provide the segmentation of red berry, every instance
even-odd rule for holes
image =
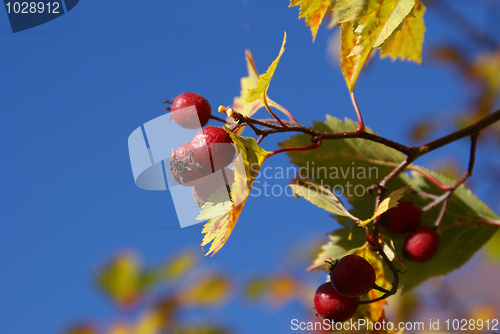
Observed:
[[[438,251],[440,246],[440,237],[438,233],[432,228],[428,226],[421,226],[416,229],[412,232],[405,238],[404,245],[404,251],[406,256],[411,260],[420,263],[424,263],[428,261],[434,257]]]
[[[182,93],[173,100],[171,107],[171,113],[173,118],[176,123],[185,128],[192,129],[196,129],[206,125],[211,115],[211,107],[207,100],[203,96],[193,93]]]
[[[335,322],[343,322],[353,317],[359,308],[359,297],[349,297],[339,294],[330,283],[324,283],[316,291],[314,299],[314,306],[318,314],[323,318]]]
[[[364,258],[357,255],[347,255],[340,260],[334,267],[330,275],[332,286],[342,295],[350,297],[358,297],[364,295],[373,288],[376,278],[375,269]]]
[[[195,156],[192,150],[191,143],[189,142],[182,145],[173,151],[169,161],[170,165],[170,170],[173,176],[176,183],[187,186],[193,186],[204,183],[207,180],[203,178],[207,176],[207,175],[203,173],[197,168]]]
[[[381,223],[384,228],[388,231],[394,234],[405,234],[409,232],[415,228],[420,224],[421,220],[421,212],[419,207],[415,203],[408,201],[400,201],[397,207],[392,208],[383,214],[381,219]]]
[[[226,166],[223,170],[227,180],[227,183],[225,182],[223,174],[218,172],[212,174],[208,176],[208,180],[202,184],[193,187],[193,196],[200,207],[209,199],[209,197],[222,187],[226,185],[230,185],[234,180],[234,171]]]
[[[203,128],[192,138],[191,143],[192,149],[199,169],[206,174],[210,174],[223,168],[230,164],[235,154],[235,150],[230,136],[223,128],[212,126],[208,126]]]

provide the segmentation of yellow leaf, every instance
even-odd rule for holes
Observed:
[[[413,8],[415,0],[377,0],[368,2],[363,16],[357,20],[355,27],[351,21],[342,24],[341,39],[341,64],[343,73],[350,91],[353,92],[359,74],[367,60],[373,48],[379,46],[397,30],[403,21],[409,14]],[[346,59],[351,57],[354,59]]]
[[[347,22],[342,24],[340,28],[341,44],[341,68],[348,87],[352,93],[359,74],[363,65],[359,60],[359,56],[353,57],[349,57],[353,49],[356,44],[358,38],[353,32],[353,22]]]
[[[415,0],[398,0],[394,2],[393,0],[394,4],[384,4],[380,7],[381,21],[384,24],[380,28],[379,32],[375,41],[373,47],[378,47],[386,40],[396,31],[400,28],[401,25],[404,20],[411,12],[415,4]]]
[[[212,256],[222,248],[232,232],[250,192],[253,183],[263,162],[269,153],[259,147],[254,139],[250,137],[241,137],[229,131],[232,139],[237,148],[237,157],[234,163],[235,180],[231,187],[232,204],[228,211],[211,218],[205,225],[202,231],[205,235],[202,242],[201,246],[205,246],[211,242],[210,248],[206,255],[212,253]],[[203,210],[200,215],[204,214]]]
[[[398,58],[411,60],[422,64],[422,47],[424,40],[424,34],[426,30],[423,17],[426,10],[426,7],[418,0],[417,0],[413,12],[413,16],[406,17],[402,24],[401,29],[383,43],[380,48],[382,50],[381,57],[383,58],[389,56],[394,60]]]
[[[257,86],[253,88],[248,91],[248,95],[246,101],[250,103],[254,101],[259,98],[262,100],[267,109],[269,109],[267,98],[267,91],[269,87],[270,83],[280,59],[285,49],[286,39],[286,32],[285,32],[281,48],[279,53],[276,59],[272,63],[264,74],[260,75],[257,84]]]
[[[380,256],[369,249],[369,247],[364,247],[356,254],[366,259],[374,269],[376,274],[376,284],[381,287],[387,290],[390,290],[391,284],[387,279],[384,272],[384,263]],[[361,316],[372,322],[382,322],[384,319],[387,323],[387,320],[383,306],[384,307],[387,303],[385,299],[380,301],[368,304],[366,308],[362,309],[364,314]],[[383,293],[373,289],[370,290],[365,298],[371,300],[380,297]]]
[[[299,19],[305,18],[306,22],[306,26],[310,26],[314,42],[318,29],[324,17],[327,10],[331,3],[331,0],[291,0],[289,7],[291,7],[300,5],[300,10]]]
[[[241,88],[240,92],[240,96],[234,98],[232,108],[239,113],[245,116],[251,117],[255,112],[263,106],[262,100],[255,100],[251,102],[247,102],[246,99],[249,90],[257,85],[258,79],[258,74],[253,57],[250,50],[246,50],[245,53],[247,66],[248,76],[241,78],[240,81]]]
[[[369,223],[377,217],[385,212],[390,209],[397,206],[398,205],[398,201],[404,194],[404,192],[411,186],[407,186],[399,189],[390,194],[389,196],[382,201],[375,212],[371,218],[364,221],[359,224],[359,226],[363,226]]]
[[[248,76],[241,78],[240,81],[241,88],[239,96],[234,98],[233,101],[232,109],[245,116],[250,117],[254,115],[259,109],[265,106],[263,100],[259,99],[256,99],[251,102],[246,102],[249,90],[256,87],[259,81],[259,77],[252,54],[251,54],[250,50],[246,50],[245,53],[247,66]],[[272,100],[267,95],[265,99],[269,105],[279,110],[289,117],[289,119],[293,119],[287,109]],[[243,132],[244,126],[240,126],[236,131],[235,134],[239,135]]]
[[[367,0],[338,0],[333,10],[344,13],[341,19],[341,22],[347,22],[355,20],[359,18],[363,14],[366,4]]]

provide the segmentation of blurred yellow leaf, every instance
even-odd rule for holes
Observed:
[[[485,321],[492,319],[498,319],[499,312],[498,314],[497,308],[495,304],[486,304],[482,305],[479,305],[471,308],[470,313],[469,311],[466,318],[475,320],[475,323],[478,324],[478,320],[482,320],[483,326],[483,330],[479,330],[479,326],[476,325],[474,329],[470,328],[469,331],[474,332],[484,332],[484,329],[486,329]]]
[[[182,304],[192,306],[211,306],[221,304],[228,298],[231,287],[229,279],[226,277],[218,275],[200,275],[199,279],[195,283],[178,293],[178,299]]]
[[[398,205],[398,201],[404,194],[404,192],[410,187],[409,185],[395,191],[382,201],[375,212],[372,216],[372,217],[360,223],[359,222],[359,226],[363,226],[369,223],[377,217],[385,212],[390,209],[397,206]]]
[[[196,264],[197,260],[197,256],[191,251],[186,251],[177,256],[167,264],[167,266],[162,270],[166,279],[170,280],[179,278],[183,276]]]
[[[97,332],[96,328],[93,325],[89,324],[80,324],[72,326],[63,333],[65,334],[96,334]]]
[[[127,323],[123,321],[119,321],[115,323],[108,329],[107,334],[132,334],[133,329],[132,326]]]
[[[98,284],[113,300],[117,302],[119,306],[128,307],[135,304],[140,296],[140,276],[141,274],[138,262],[134,255],[130,253],[123,253],[117,255],[114,259],[99,272],[97,278]]]
[[[300,10],[299,19],[304,18],[306,22],[306,26],[310,26],[314,42],[318,29],[331,3],[331,0],[291,0],[289,7],[297,6],[300,5]]]
[[[162,327],[162,322],[161,315],[155,310],[149,310],[141,316],[135,326],[132,333],[135,334],[158,334]]]
[[[140,287],[142,291],[157,283],[162,282],[168,281],[180,278],[188,272],[196,263],[198,259],[194,252],[190,250],[188,250],[176,256],[169,262],[156,268],[149,270],[143,272],[141,276],[141,283]]]
[[[400,30],[398,31],[385,41],[380,47],[382,51],[381,56],[383,58],[389,56],[394,60],[399,57],[404,60],[405,59],[412,60],[418,63],[422,64],[422,48],[424,40],[424,34],[426,30],[423,17],[426,10],[426,7],[418,0],[416,0],[413,12],[413,16],[410,15],[404,19]]]
[[[297,292],[301,289],[298,283],[291,275],[279,275],[279,276],[272,277],[270,281],[268,299],[276,306],[274,307],[279,307],[287,302],[297,295]]]
[[[269,153],[259,147],[254,139],[250,137],[241,137],[236,135],[229,131],[232,139],[237,148],[236,160],[234,163],[235,181],[231,187],[232,204],[230,210],[221,214],[217,212],[218,215],[211,218],[204,226],[202,233],[205,234],[201,246],[212,243],[209,250],[206,255],[212,253],[211,257],[222,248],[232,232],[250,192],[253,183],[258,173],[263,162]],[[205,205],[199,216],[204,216]]]
[[[261,278],[259,279],[255,279],[253,280],[247,285],[246,290],[246,296],[251,299],[259,298],[260,297],[266,293],[269,288],[270,283],[268,279],[265,279]]]

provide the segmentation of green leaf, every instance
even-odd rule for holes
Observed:
[[[354,220],[360,220],[359,218],[355,217],[344,207],[342,203],[331,190],[317,183],[301,178],[296,178],[288,185],[292,190],[295,197],[302,197],[308,201],[329,212],[339,215],[348,217]]]
[[[375,199],[364,191],[368,187],[378,182],[404,160],[405,156],[399,152],[378,143],[362,139],[342,139],[338,140],[325,140],[320,148],[308,151],[290,151],[286,153],[301,170],[301,175],[310,179],[335,192],[342,190],[353,208],[348,211],[356,217],[372,217]],[[441,238],[441,246],[437,255],[424,265],[407,261],[401,251],[405,236],[389,235],[394,241],[397,257],[402,260],[407,269],[407,273],[400,275],[400,283],[405,291],[409,291],[428,279],[435,276],[444,275],[459,268],[469,260],[488,240],[498,229],[500,218],[464,186],[459,186],[451,198],[438,231]],[[412,190],[441,195],[442,191],[416,171],[399,174],[390,184],[389,192],[411,185]],[[344,122],[327,115],[327,122],[314,122],[314,128],[319,131],[330,132],[346,132],[355,131],[359,124],[349,120]],[[343,233],[328,246],[330,254],[340,254],[347,251],[344,238],[348,238],[348,229],[342,229]],[[287,141],[280,143],[280,147],[303,146],[310,144],[310,135],[294,135]],[[440,210],[439,206],[423,214],[422,225],[433,225]],[[422,207],[430,203],[430,199],[422,197],[414,193],[407,193],[404,198]],[[451,185],[455,181],[412,164],[413,169],[426,171],[443,184]],[[364,232],[363,228],[353,227],[353,237]],[[341,246],[340,251],[336,246],[336,242]],[[379,232],[384,233],[383,228]]]
[[[464,186],[460,186],[454,193],[449,202],[443,219],[437,231],[441,238],[441,246],[436,256],[424,265],[408,261],[404,261],[408,273],[401,275],[400,283],[403,287],[403,292],[410,291],[428,278],[446,274],[461,267],[497,232],[500,219],[488,206],[481,201],[468,189]],[[423,191],[439,194],[438,188],[420,174],[412,171],[411,175],[402,175],[399,179],[404,182],[412,183],[412,190]],[[422,224],[427,225],[433,224],[440,210],[439,206],[423,214]],[[404,259],[402,248],[404,237],[394,237],[398,258]],[[434,172],[429,172],[433,177],[444,184],[452,184],[454,181]]]

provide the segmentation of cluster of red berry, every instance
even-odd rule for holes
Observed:
[[[375,269],[364,258],[357,255],[348,255],[335,263],[331,263],[330,276],[330,281],[321,285],[317,290],[314,299],[314,306],[318,315],[333,322],[343,322],[354,316],[359,307],[360,296],[366,294],[374,287],[376,279]]]
[[[391,209],[382,215],[381,220],[382,226],[388,231],[394,234],[403,235],[409,233],[406,237],[404,243],[404,254],[411,260],[420,263],[425,263],[434,257],[438,251],[440,246],[440,238],[435,229],[429,226],[419,226],[421,222],[421,210],[415,203],[408,201],[400,201],[397,207]]]
[[[227,166],[232,162],[235,152],[230,135],[222,127],[208,126],[204,127],[211,117],[211,106],[204,97],[194,93],[183,93],[176,97],[171,104],[170,108],[172,117],[177,124],[185,128],[192,129],[201,128],[190,141],[177,148],[173,151],[169,161],[171,173],[176,183],[186,186],[193,186],[193,194],[198,204],[203,205],[216,190],[225,184],[230,184],[234,179],[234,172]],[[224,184],[219,176],[214,173],[223,170]]]
[[[343,322],[354,316],[360,306],[360,297],[375,287],[376,276],[375,271],[368,261],[357,255],[348,255],[330,265],[330,282],[322,284],[317,290],[314,299],[314,306],[318,315],[333,322]],[[428,226],[419,226],[421,222],[421,210],[415,203],[407,201],[401,201],[398,206],[389,210],[381,216],[381,225],[390,233],[401,235],[409,233],[405,238],[404,247],[404,253],[410,260],[420,263],[427,262],[436,255],[440,245],[440,238],[435,229]]]

